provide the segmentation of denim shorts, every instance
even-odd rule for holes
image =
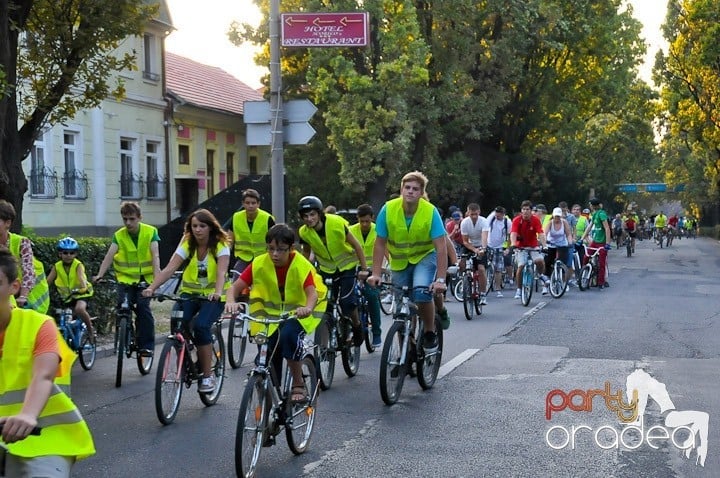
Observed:
[[[435,250],[424,257],[416,264],[409,264],[404,270],[392,270],[393,285],[398,288],[405,286],[412,287],[428,287],[434,282],[436,273],[437,265],[436,259],[437,255]],[[432,302],[433,298],[432,294],[426,292],[421,289],[414,289],[412,292],[412,300],[416,303],[427,303]]]

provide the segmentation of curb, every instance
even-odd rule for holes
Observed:
[[[96,349],[96,359],[109,357],[111,356],[115,356],[114,347],[113,343],[106,343],[108,344],[98,345]],[[156,334],[155,339],[155,348],[157,349],[158,345],[164,343],[164,339],[167,338],[168,334]]]

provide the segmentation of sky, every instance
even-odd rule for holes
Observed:
[[[201,63],[219,67],[238,78],[249,86],[255,88],[261,87],[260,78],[268,72],[268,68],[255,65],[253,58],[254,50],[252,45],[237,47],[231,44],[227,37],[227,32],[232,20],[257,26],[261,20],[260,12],[252,0],[204,0],[200,2],[192,0],[166,0],[176,30],[167,37],[166,46],[169,51],[184,56]],[[644,24],[642,35],[649,45],[644,65],[640,69],[640,76],[651,84],[650,75],[656,51],[665,44],[660,31],[660,26],[665,19],[667,0],[629,0],[634,9],[634,16]]]

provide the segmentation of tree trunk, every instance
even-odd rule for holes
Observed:
[[[22,168],[22,160],[19,156],[17,145],[17,128],[11,128],[11,125],[6,124],[4,137],[0,137],[0,199],[4,199],[11,203],[15,209],[16,217],[12,224],[12,232],[19,233],[22,227],[23,196],[27,190],[27,181]]]

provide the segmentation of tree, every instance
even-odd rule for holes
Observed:
[[[114,51],[125,37],[140,34],[146,23],[157,10],[157,4],[146,5],[144,0],[9,0],[0,2],[0,134],[0,197],[12,203],[18,214],[12,228],[17,231],[21,228],[23,196],[27,189],[27,182],[22,167],[22,161],[28,156],[35,141],[44,127],[72,118],[80,110],[96,107],[108,96],[122,97],[124,90],[120,76],[111,77],[114,72],[135,68],[135,53],[122,55]]]

